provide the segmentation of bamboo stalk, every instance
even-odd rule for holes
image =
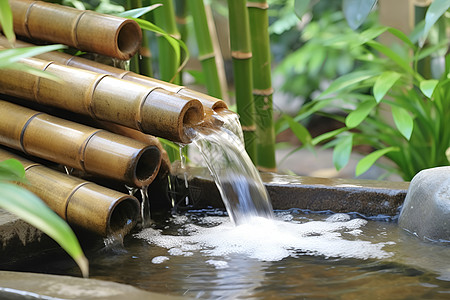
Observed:
[[[180,59],[168,41],[163,37],[158,37],[158,47],[160,80],[171,82],[175,84],[179,84],[180,80],[179,74],[177,72],[179,67]],[[162,6],[155,9],[154,18],[155,25],[157,25],[174,38],[179,39],[180,35],[177,29],[175,19],[175,14],[172,0],[151,0],[151,4],[162,4]]]
[[[194,28],[198,46],[199,56],[206,83],[208,94],[214,97],[222,98],[222,94],[221,85],[217,69],[215,53],[209,29],[205,8],[203,0],[192,0],[188,2],[190,11],[193,18]]]
[[[7,94],[24,98],[45,105],[53,106],[92,117],[92,118],[116,123],[177,142],[189,143],[190,139],[185,133],[185,127],[191,127],[200,122],[204,116],[203,106],[198,100],[175,94],[158,87],[152,88],[106,75],[32,58],[27,58],[20,61],[25,64],[36,68],[58,77],[61,81],[54,81],[18,70],[4,69],[0,74],[0,92]]]
[[[260,170],[276,172],[275,146],[275,136],[273,122],[273,104],[272,100],[273,90],[271,80],[271,57],[268,27],[268,15],[267,13],[268,5],[266,0],[253,0],[247,2],[250,24],[251,38],[253,53],[252,61],[253,73],[253,93],[255,105],[255,114],[257,142],[257,166]]]
[[[118,232],[126,234],[136,225],[139,214],[139,203],[136,198],[75,177],[70,176],[48,168],[42,165],[33,162],[0,148],[0,161],[8,159],[17,159],[24,165],[25,173],[28,183],[21,183],[21,185],[35,194],[49,206],[54,211],[71,225],[85,229],[100,235],[105,236]]]
[[[199,100],[204,107],[216,110],[227,108],[227,104],[221,100],[205,94],[177,85],[134,73],[96,62],[77,56],[71,56],[71,55],[56,51],[54,51],[35,56],[38,58],[43,60],[52,61],[65,65],[98,73],[110,75],[114,77],[134,82],[153,88],[162,88],[174,93]],[[7,47],[9,45],[7,40],[4,36],[0,35],[0,46]],[[21,41],[16,41],[16,47],[28,47],[34,45]]]
[[[60,43],[68,45],[84,51],[97,53],[125,60],[131,58],[138,50],[141,43],[142,33],[138,24],[132,20],[109,15],[100,14],[92,11],[85,11],[61,5],[38,1],[20,0],[9,0],[13,14],[14,29],[17,34],[33,40],[41,40],[56,43]]]
[[[244,134],[245,148],[253,162],[256,163],[257,155],[256,151],[255,116],[255,112],[253,96],[252,71],[252,54],[250,38],[250,30],[249,26],[248,13],[245,0],[228,0],[230,36],[231,51],[233,66],[234,81],[236,94],[237,113],[240,115],[240,120]]]
[[[190,1],[180,0],[175,0],[175,19],[180,38],[182,41],[186,43],[188,37],[187,18],[187,2],[189,2]],[[180,69],[179,80],[178,84],[182,85],[183,83],[183,70],[181,70]],[[183,50],[180,55],[180,61],[184,61],[186,54]]]
[[[157,175],[161,161],[161,154],[158,148],[129,138],[62,119],[23,107],[4,101],[0,101],[0,143],[4,145],[21,151],[27,154],[35,156],[68,166],[89,173],[117,180],[138,187],[149,185]]]
[[[130,70],[134,72],[148,76],[151,76],[153,72],[152,67],[151,55],[148,36],[144,30],[142,33],[142,40],[141,45],[137,54],[132,57],[130,64]],[[142,0],[127,0],[126,3],[127,9],[142,8]]]

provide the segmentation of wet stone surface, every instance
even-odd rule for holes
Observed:
[[[440,167],[421,171],[412,179],[399,219],[399,226],[423,240],[444,242],[450,244],[450,167]]]
[[[395,219],[405,198],[409,183],[355,179],[336,179],[295,176],[264,173],[262,178],[267,189],[274,209],[287,209],[296,208],[316,211],[329,210],[335,212],[357,212],[366,216],[386,216]],[[189,169],[189,173],[193,175],[189,179],[189,190],[184,193],[190,197],[195,208],[216,207],[223,207],[218,190],[208,173],[203,169]],[[180,184],[184,186],[184,178]]]

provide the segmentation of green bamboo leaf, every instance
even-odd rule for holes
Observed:
[[[336,169],[336,170],[340,170],[341,169],[347,165],[351,155],[353,139],[353,134],[350,134],[339,138],[333,152],[333,162]]]
[[[150,6],[139,8],[129,10],[115,14],[116,15],[120,17],[127,18],[138,18],[153,10],[158,7],[162,6],[162,4],[155,4]]]
[[[350,27],[355,30],[364,22],[374,6],[377,2],[377,0],[343,0],[342,4],[345,17]]]
[[[368,170],[379,158],[386,154],[390,152],[396,151],[400,151],[398,147],[387,147],[389,148],[380,149],[373,152],[361,159],[356,166],[355,175],[358,176],[362,174]]]
[[[420,89],[425,96],[429,98],[431,98],[436,87],[439,82],[438,80],[424,80],[420,82]]]
[[[312,138],[308,130],[301,124],[297,122],[291,117],[287,115],[284,115],[283,118],[288,122],[289,126],[297,138],[301,141],[303,145],[307,146],[311,146],[311,144]]]
[[[10,212],[16,215],[28,223],[34,226],[48,235],[61,245],[62,248],[73,258],[80,268],[84,277],[88,277],[88,262],[81,248],[75,235],[67,223],[63,220],[47,206],[36,196],[27,190],[16,185],[2,182],[0,182],[0,206]]]
[[[323,92],[319,95],[318,99],[322,99],[326,96],[330,94],[338,92],[342,90],[350,87],[365,80],[369,79],[377,75],[378,75],[378,71],[372,70],[364,70],[362,71],[357,71],[349,73],[340,77],[331,83],[329,87]]]
[[[397,128],[404,137],[408,140],[410,139],[414,125],[413,119],[407,110],[401,107],[395,105],[391,105],[394,122]]]
[[[177,63],[180,65],[179,66],[177,73],[185,66],[189,58],[189,51],[187,47],[183,41],[175,38],[166,33],[164,30],[148,21],[140,19],[134,18],[129,18],[134,20],[139,24],[142,29],[151,31],[156,33],[164,37],[169,43],[174,50],[175,54],[177,58],[181,57],[180,54],[180,47],[182,48],[185,53],[184,59],[181,63]]]
[[[356,45],[360,45],[365,43],[376,38],[383,33],[389,29],[389,27],[383,26],[379,26],[381,27],[375,26],[377,27],[372,27],[362,32],[358,35],[359,41],[360,42]]]
[[[374,97],[377,103],[379,103],[396,82],[401,76],[402,75],[398,73],[393,71],[386,71],[381,74],[376,80],[374,85],[373,90]]]
[[[295,0],[294,5],[294,11],[296,16],[297,16],[300,20],[303,16],[308,10],[310,6],[311,0]]]
[[[398,54],[388,47],[378,42],[374,41],[368,41],[366,44],[378,51],[384,55],[389,58],[406,71],[411,74],[414,74],[414,70],[411,67],[408,61],[404,59]]]
[[[0,28],[3,33],[8,40],[11,45],[13,45],[15,41],[15,35],[13,29],[13,18],[11,9],[8,0],[0,0]]]
[[[17,160],[15,159],[10,159],[0,162],[0,181],[15,181],[26,182],[25,175],[25,171],[22,164]]]
[[[450,7],[450,1],[446,0],[434,0],[429,7],[426,13],[425,18],[425,24],[423,32],[419,40],[419,47],[423,47],[424,44],[429,32],[432,27],[437,21]]]
[[[324,141],[332,138],[343,132],[348,130],[350,128],[345,127],[341,127],[343,128],[336,129],[332,131],[327,132],[316,137],[312,139],[312,145],[315,146]]]
[[[354,128],[360,124],[369,114],[372,110],[377,104],[377,102],[372,99],[371,99],[360,103],[357,108],[348,115],[345,120],[345,123],[348,128]]]
[[[19,60],[23,58],[35,56],[47,52],[67,48],[63,45],[55,44],[57,45],[39,46],[19,48],[0,50],[0,69],[19,61]]]
[[[412,49],[415,50],[417,48],[408,36],[406,35],[400,30],[396,28],[390,27],[388,27],[388,32],[395,36],[401,40]]]

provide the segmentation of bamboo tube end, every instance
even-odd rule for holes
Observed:
[[[201,102],[195,99],[192,99],[186,104],[181,115],[182,117],[182,126],[180,126],[181,133],[180,131],[181,142],[186,143],[190,143],[192,138],[189,138],[185,131],[186,129],[191,128],[200,123],[204,118],[204,110]]]
[[[132,230],[136,224],[139,217],[139,204],[136,198],[129,196],[124,196],[116,202],[114,206],[111,210],[111,212],[106,230],[106,234],[115,234],[119,233],[124,236]]]
[[[156,146],[149,146],[142,151],[137,159],[137,163],[134,171],[135,185],[139,187],[149,185],[153,181],[157,174],[159,170],[161,163],[161,153],[160,149]]]
[[[117,47],[119,51],[119,58],[126,60],[130,59],[134,55],[135,55],[141,46],[142,32],[139,26],[135,21],[131,20],[124,21],[119,29],[117,36]]]

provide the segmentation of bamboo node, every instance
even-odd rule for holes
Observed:
[[[161,88],[156,86],[148,89],[148,91],[144,97],[142,97],[141,101],[139,101],[137,110],[136,111],[135,119],[135,123],[139,131],[144,132],[143,128],[142,127],[142,110],[146,101],[148,97],[153,91],[157,89],[161,89]]]
[[[213,52],[209,53],[202,55],[198,57],[199,61],[201,61],[201,62],[206,60],[208,59],[215,58],[215,54],[216,53]]]
[[[92,118],[97,119],[93,110],[92,103],[93,98],[97,87],[101,80],[105,79],[104,78],[110,76],[106,74],[102,74],[98,76],[97,76],[94,82],[90,85],[89,89],[90,89],[88,93],[86,93],[86,97],[83,102],[84,102],[84,106],[86,111],[88,111],[89,114]]]
[[[78,26],[80,22],[80,20],[86,13],[86,11],[85,11],[78,15],[78,16],[75,22],[74,28],[73,31],[74,33],[72,37],[73,38],[72,43],[74,44],[75,48],[79,49],[80,48],[78,40]]]
[[[269,5],[266,3],[260,2],[256,2],[248,1],[246,5],[248,8],[252,8],[267,9],[269,8]]]
[[[42,78],[41,76],[37,76],[36,81],[36,83],[33,89],[34,97],[37,103],[40,103],[39,95],[39,91],[41,79]],[[51,61],[46,64],[45,65],[42,69],[42,71],[46,71],[49,66],[55,62]]]
[[[76,185],[64,201],[65,207],[64,211],[64,215],[63,219],[67,221],[68,219],[67,210],[68,212],[68,206],[71,199],[76,192],[77,191],[83,186],[89,183],[89,182],[84,181],[86,182],[79,183],[81,184]]]
[[[19,138],[19,142],[22,153],[23,152],[28,155],[30,155],[24,146],[24,138],[25,132],[29,125],[32,121],[35,118],[40,115],[41,115],[45,114],[41,112],[37,112],[37,113],[31,116],[26,122],[22,128]]]
[[[245,131],[249,132],[252,131],[256,131],[256,125],[252,125],[248,126],[241,126],[242,130]]]
[[[32,6],[33,6],[37,3],[36,2],[35,0],[34,2],[30,3],[29,8],[28,6],[27,10],[25,14],[24,21],[24,27],[26,31],[26,34],[28,38],[32,38],[31,34],[30,33],[28,24],[29,16]]]
[[[265,89],[253,89],[253,94],[255,95],[264,96],[268,96],[272,95],[274,91],[272,87]]]
[[[231,53],[232,58],[239,59],[248,59],[252,58],[252,52],[233,51]]]

